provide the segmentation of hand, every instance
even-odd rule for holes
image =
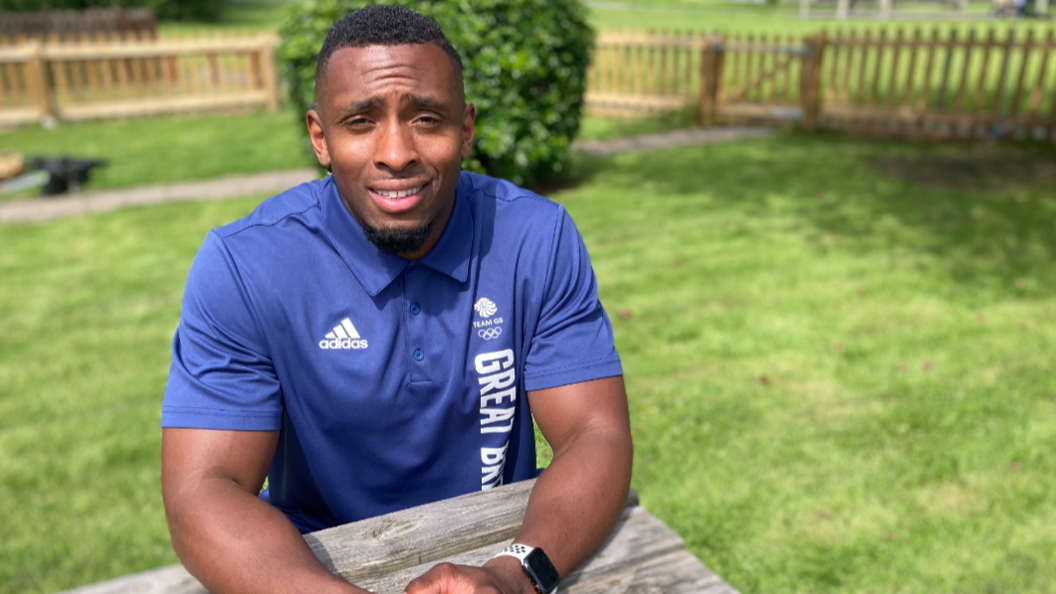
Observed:
[[[533,594],[535,589],[517,560],[511,557],[501,557],[490,561],[483,567],[476,567],[443,563],[437,565],[421,576],[409,583],[405,590],[405,594]]]

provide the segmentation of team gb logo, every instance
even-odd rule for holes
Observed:
[[[483,317],[488,318],[495,314],[497,311],[497,305],[489,299],[481,297],[473,306],[475,311]]]

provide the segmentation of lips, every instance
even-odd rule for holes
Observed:
[[[382,188],[370,187],[369,191],[375,203],[382,211],[392,214],[402,213],[411,210],[420,203],[428,184],[419,184],[412,186]]]
[[[393,199],[397,199],[418,193],[422,189],[423,185],[405,190],[400,190],[388,192],[379,190],[372,190],[386,198]]]

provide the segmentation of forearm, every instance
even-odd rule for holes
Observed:
[[[230,480],[215,478],[184,486],[181,493],[166,493],[166,508],[173,545],[184,566],[214,594],[257,594],[272,592],[317,594],[366,592],[352,586],[328,571],[316,558],[300,534],[284,514]]]
[[[625,430],[584,432],[556,451],[552,463],[540,476],[531,494],[524,521],[515,541],[544,549],[563,578],[585,561],[607,538],[625,506],[631,475],[632,447],[630,435]]]

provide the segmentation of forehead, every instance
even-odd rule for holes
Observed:
[[[405,91],[432,95],[439,99],[454,98],[461,86],[460,76],[450,58],[440,47],[432,43],[387,46],[379,45],[341,48],[333,53],[325,66],[322,89],[317,89],[317,93],[324,95],[327,101],[337,101],[343,103],[348,99],[369,97],[390,92]]]

